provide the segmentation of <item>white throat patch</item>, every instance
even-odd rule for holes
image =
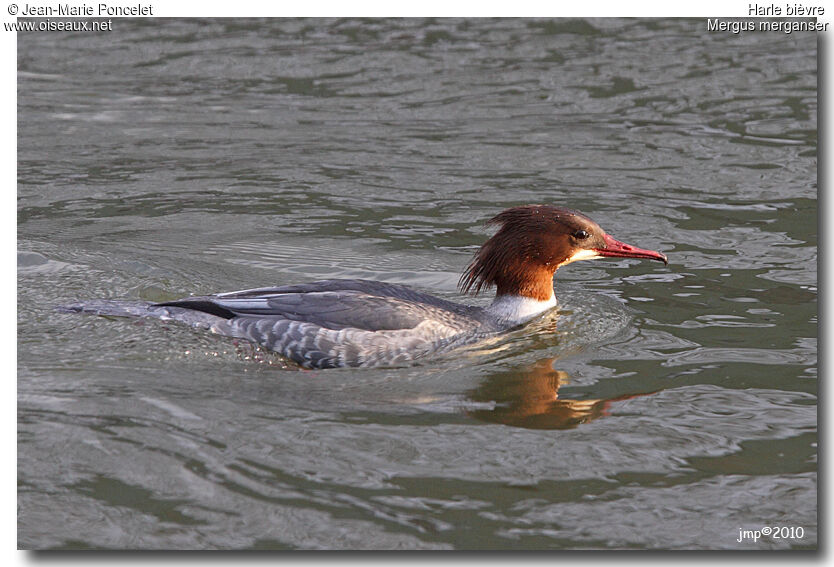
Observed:
[[[589,249],[581,249],[568,258],[557,266],[557,268],[571,263],[576,261],[583,260],[587,260],[594,259],[603,257],[596,251]]]
[[[520,324],[526,322],[551,309],[556,306],[557,302],[555,297],[552,293],[550,299],[542,301],[523,296],[509,295],[498,296],[485,310],[496,317],[516,324]]]

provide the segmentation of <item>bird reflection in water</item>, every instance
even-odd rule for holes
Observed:
[[[608,399],[568,399],[559,397],[559,388],[569,382],[568,373],[552,368],[557,358],[547,358],[538,361],[529,367],[499,373],[490,377],[471,393],[471,400],[481,402],[496,402],[494,409],[479,409],[468,412],[471,416],[484,421],[531,429],[569,429],[607,415],[611,403],[654,393],[629,394]]]

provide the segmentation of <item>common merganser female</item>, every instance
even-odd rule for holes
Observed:
[[[63,310],[104,315],[146,317],[174,320],[226,336],[249,340],[309,368],[397,366],[489,338],[526,323],[556,306],[553,284],[555,270],[574,261],[606,257],[640,258],[668,262],[664,254],[624,244],[605,233],[595,222],[577,211],[550,205],[528,205],[507,209],[486,222],[501,227],[480,249],[459,280],[461,292],[476,294],[491,286],[497,287],[495,300],[487,307],[458,304],[400,285],[357,279],[329,280],[208,295],[160,303],[125,301],[95,300],[64,306]]]

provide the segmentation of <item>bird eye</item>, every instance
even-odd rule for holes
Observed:
[[[579,240],[581,240],[585,239],[589,237],[589,233],[587,231],[583,230],[578,230],[572,234],[573,237]]]

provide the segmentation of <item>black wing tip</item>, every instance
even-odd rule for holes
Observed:
[[[178,307],[206,313],[226,319],[231,319],[237,316],[234,312],[208,300],[181,300],[176,301],[157,303],[152,306],[157,307]]]

